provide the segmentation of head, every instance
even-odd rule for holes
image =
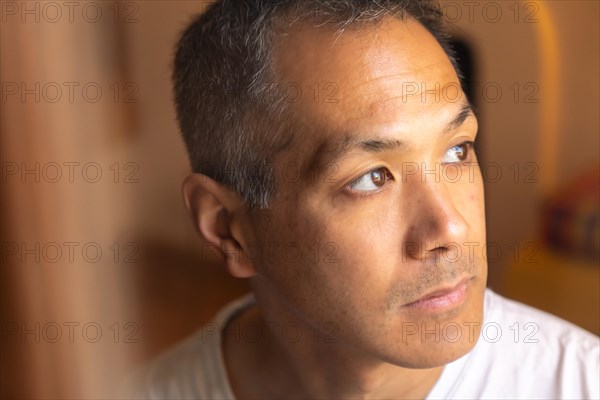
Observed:
[[[424,368],[442,365],[465,354],[475,343],[480,328],[487,268],[484,257],[485,229],[482,180],[472,145],[477,133],[477,121],[463,92],[452,54],[440,29],[439,13],[429,1],[392,1],[372,2],[357,0],[218,2],[188,28],[180,40],[175,61],[174,80],[178,117],[194,172],[184,183],[184,199],[199,231],[223,258],[231,275],[249,279],[261,305],[270,306],[273,318],[285,313],[312,327],[335,326],[338,340],[376,359],[407,367]],[[449,288],[457,289],[446,297],[429,297]]]

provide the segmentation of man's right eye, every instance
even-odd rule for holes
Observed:
[[[388,179],[392,179],[393,181],[393,177],[387,168],[381,167],[370,171],[366,173],[348,185],[349,189],[360,192],[370,192],[375,191],[384,186]]]

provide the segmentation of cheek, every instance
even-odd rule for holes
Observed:
[[[484,197],[482,192],[478,193],[471,193],[468,197],[467,203],[470,214],[478,223],[476,225],[473,220],[471,225],[477,226],[482,225],[485,227],[485,212]]]
[[[279,267],[285,264],[285,271],[274,271],[274,279],[278,279],[282,285],[289,285],[287,290],[298,293],[315,294],[317,302],[334,308],[338,304],[352,310],[361,305],[370,308],[368,303],[373,302],[373,307],[383,297],[392,276],[400,243],[396,241],[398,229],[389,222],[397,220],[378,210],[385,210],[385,207],[356,208],[354,212],[341,215],[313,210],[298,209],[296,214],[304,216],[293,223],[294,229],[285,229],[278,233],[279,240],[292,241],[297,244],[301,258],[296,262],[290,263],[289,260],[280,260]],[[293,224],[286,224],[289,228]]]
[[[472,230],[478,231],[480,225],[485,225],[485,217],[484,196],[483,183],[481,175],[478,168],[471,170],[465,169],[462,174],[461,179],[457,182],[448,183],[449,189],[453,196],[454,202],[457,208],[468,222]]]
[[[389,208],[383,207],[356,208],[354,212],[344,218],[333,221],[325,227],[322,233],[326,239],[335,249],[335,262],[330,264],[323,262],[319,264],[324,278],[329,282],[330,292],[346,298],[346,304],[352,307],[367,309],[374,309],[385,297],[390,283],[393,279],[399,261],[401,245],[399,237],[400,228],[395,225],[397,218],[390,218]]]

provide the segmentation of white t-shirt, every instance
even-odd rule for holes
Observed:
[[[473,350],[461,358],[446,365],[439,379],[430,392],[426,399],[506,399],[600,399],[600,338],[574,325],[549,314],[503,297],[487,289],[485,296],[483,325],[481,335]],[[256,302],[254,296],[250,293],[226,305],[217,315],[212,324],[203,328],[150,364],[129,381],[123,394],[131,398],[156,399],[235,399],[227,377],[223,356],[220,329],[237,313]]]

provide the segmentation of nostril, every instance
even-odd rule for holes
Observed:
[[[410,255],[411,257],[418,256],[422,251],[422,244],[416,242],[410,241],[403,243],[403,252],[406,254]]]

